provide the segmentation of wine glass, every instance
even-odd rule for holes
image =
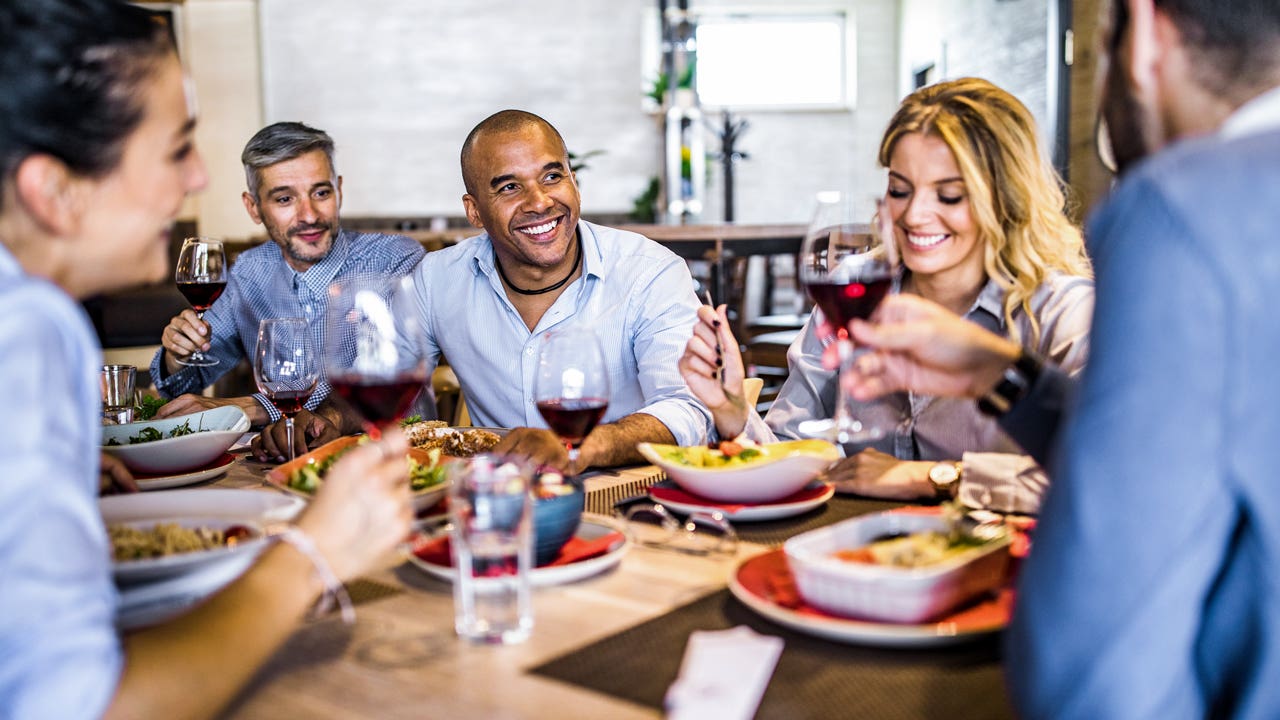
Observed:
[[[176,263],[175,280],[177,288],[188,301],[202,320],[204,314],[224,291],[227,283],[227,273],[222,240],[203,237],[191,237],[184,240]],[[177,358],[177,362],[184,365],[206,367],[219,364],[219,360],[205,355],[198,349],[185,359]]]
[[[420,328],[412,276],[358,275],[335,282],[329,287],[324,340],[324,375],[338,397],[359,416],[367,433],[376,440],[384,429],[404,415],[422,392],[425,380],[425,363],[420,346]]]
[[[320,379],[320,364],[314,345],[309,325],[304,318],[273,318],[260,321],[254,359],[254,377],[258,387],[285,417],[289,459],[294,459],[294,418],[314,391]]]
[[[844,390],[844,374],[853,365],[854,349],[846,328],[853,318],[867,319],[892,288],[897,268],[896,254],[890,227],[885,227],[883,210],[877,215],[881,226],[876,233],[865,223],[856,222],[857,206],[847,194],[836,192],[818,193],[816,212],[803,241],[799,258],[799,278],[807,293],[836,331],[836,342],[840,343],[840,365],[834,419],[806,421],[799,426],[802,433],[818,436],[843,444],[869,442],[883,437],[884,429],[866,426],[854,417]],[[890,232],[889,242],[882,243],[880,237]]]
[[[592,330],[582,327],[570,327],[546,333],[542,338],[534,385],[535,405],[553,432],[559,436],[567,448],[571,470],[576,470],[581,444],[603,417],[608,407],[610,391],[607,368],[598,338]]]

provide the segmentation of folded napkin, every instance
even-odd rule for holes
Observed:
[[[540,567],[550,567],[566,565],[604,555],[616,544],[625,540],[621,532],[612,532],[593,539],[573,537],[564,545],[554,560]],[[439,566],[452,567],[452,561],[450,539],[447,535],[439,538],[417,542],[413,545],[412,552],[421,560]]]
[[[665,694],[665,702],[668,720],[705,720],[712,718],[727,720],[747,720],[754,716],[783,648],[783,640],[777,637],[761,635],[743,625],[728,630],[718,631],[695,631],[690,635],[678,677]]]

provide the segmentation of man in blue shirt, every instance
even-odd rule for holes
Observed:
[[[635,448],[638,442],[693,444],[704,442],[711,428],[709,411],[690,394],[675,362],[690,336],[699,304],[687,265],[678,256],[647,238],[580,220],[580,198],[562,137],[548,122],[530,113],[508,109],[483,120],[467,137],[461,155],[467,218],[485,233],[428,255],[414,272],[425,337],[425,354],[429,372],[443,353],[458,377],[472,418],[477,425],[515,428],[495,450],[523,454],[545,464],[568,468],[565,445],[547,428],[533,402],[539,343],[547,333],[572,325],[590,328],[598,335],[608,369],[611,395],[605,420],[584,441],[577,469],[643,461]],[[324,411],[329,420],[317,442],[360,426],[334,406]],[[265,431],[255,444],[261,457],[277,457],[282,440]]]
[[[1067,385],[1051,367],[1039,372],[1016,352],[933,308],[899,298],[882,308],[880,328],[854,323],[855,340],[881,348],[864,360],[860,394],[900,388],[993,396],[994,405],[1010,407],[1001,422],[1044,452],[1058,442],[1056,471],[1019,585],[1018,606],[1006,645],[1010,683],[1016,705],[1028,717],[1091,718],[1280,717],[1280,530],[1280,443],[1280,386],[1275,369],[1280,343],[1273,302],[1280,280],[1280,100],[1280,3],[1245,0],[1124,0],[1117,2],[1104,106],[1116,158],[1124,166],[1179,138],[1179,143],[1134,166],[1090,224],[1089,245],[1096,269],[1097,296],[1091,357],[1060,438],[1054,429]]]
[[[364,273],[404,275],[426,254],[419,243],[407,237],[340,230],[339,215],[343,179],[335,172],[333,142],[327,133],[296,122],[280,122],[265,127],[252,137],[241,154],[249,189],[241,197],[253,222],[263,225],[271,241],[242,253],[233,264],[227,289],[200,321],[193,310],[184,310],[163,330],[162,345],[151,365],[152,380],[160,393],[173,399],[156,414],[161,417],[180,415],[219,405],[234,404],[242,408],[256,426],[280,419],[281,414],[263,394],[234,398],[206,398],[197,394],[254,352],[260,320],[278,317],[303,317],[310,323],[315,348],[321,348],[328,285],[335,280]],[[189,367],[180,362],[199,349],[220,362],[212,367]],[[323,380],[305,406],[313,409],[329,394],[329,386]]]

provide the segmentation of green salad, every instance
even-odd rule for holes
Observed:
[[[314,495],[322,482],[325,475],[337,460],[352,448],[368,440],[363,437],[359,443],[333,453],[320,461],[307,463],[291,473],[287,481],[288,488]],[[428,451],[430,464],[421,463],[411,456],[406,457],[409,472],[410,486],[413,491],[422,491],[443,483],[447,478],[445,465],[440,464],[440,450]]]
[[[722,441],[716,449],[703,446],[675,447],[661,453],[663,458],[672,462],[692,467],[713,468],[746,465],[767,456],[767,451],[757,446],[748,446],[732,441]]]
[[[190,427],[189,420],[175,427],[166,434],[155,428],[150,426],[142,428],[138,434],[129,437],[129,445],[144,443],[193,434],[197,432],[207,432],[207,430],[195,430]],[[110,446],[122,446],[121,442],[117,438],[112,438],[105,445]]]

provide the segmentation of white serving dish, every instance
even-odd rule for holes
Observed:
[[[820,440],[799,440],[766,444],[759,447],[768,455],[744,465],[705,468],[689,466],[670,459],[665,455],[678,446],[641,443],[636,448],[649,461],[662,468],[671,479],[687,492],[718,502],[755,503],[771,502],[796,493],[841,456],[836,445]]]
[[[142,421],[121,425],[103,426],[102,445],[103,450],[121,459],[130,470],[141,473],[162,474],[174,474],[203,467],[227,451],[250,426],[250,421],[243,411],[234,406],[224,406],[196,413],[167,419]],[[174,428],[188,422],[195,432],[186,435],[130,445],[129,438],[138,434],[145,428],[152,427],[165,436]],[[106,443],[116,439],[121,445],[110,446]]]
[[[891,511],[858,517],[795,536],[784,544],[784,550],[799,593],[805,602],[825,611],[843,616],[898,623],[921,623],[941,616],[968,600],[999,587],[1007,580],[1010,536],[1006,535],[935,564],[920,568],[904,568],[846,561],[833,556],[839,550],[856,549],[887,535],[935,530],[947,532],[948,521],[940,515]]]

